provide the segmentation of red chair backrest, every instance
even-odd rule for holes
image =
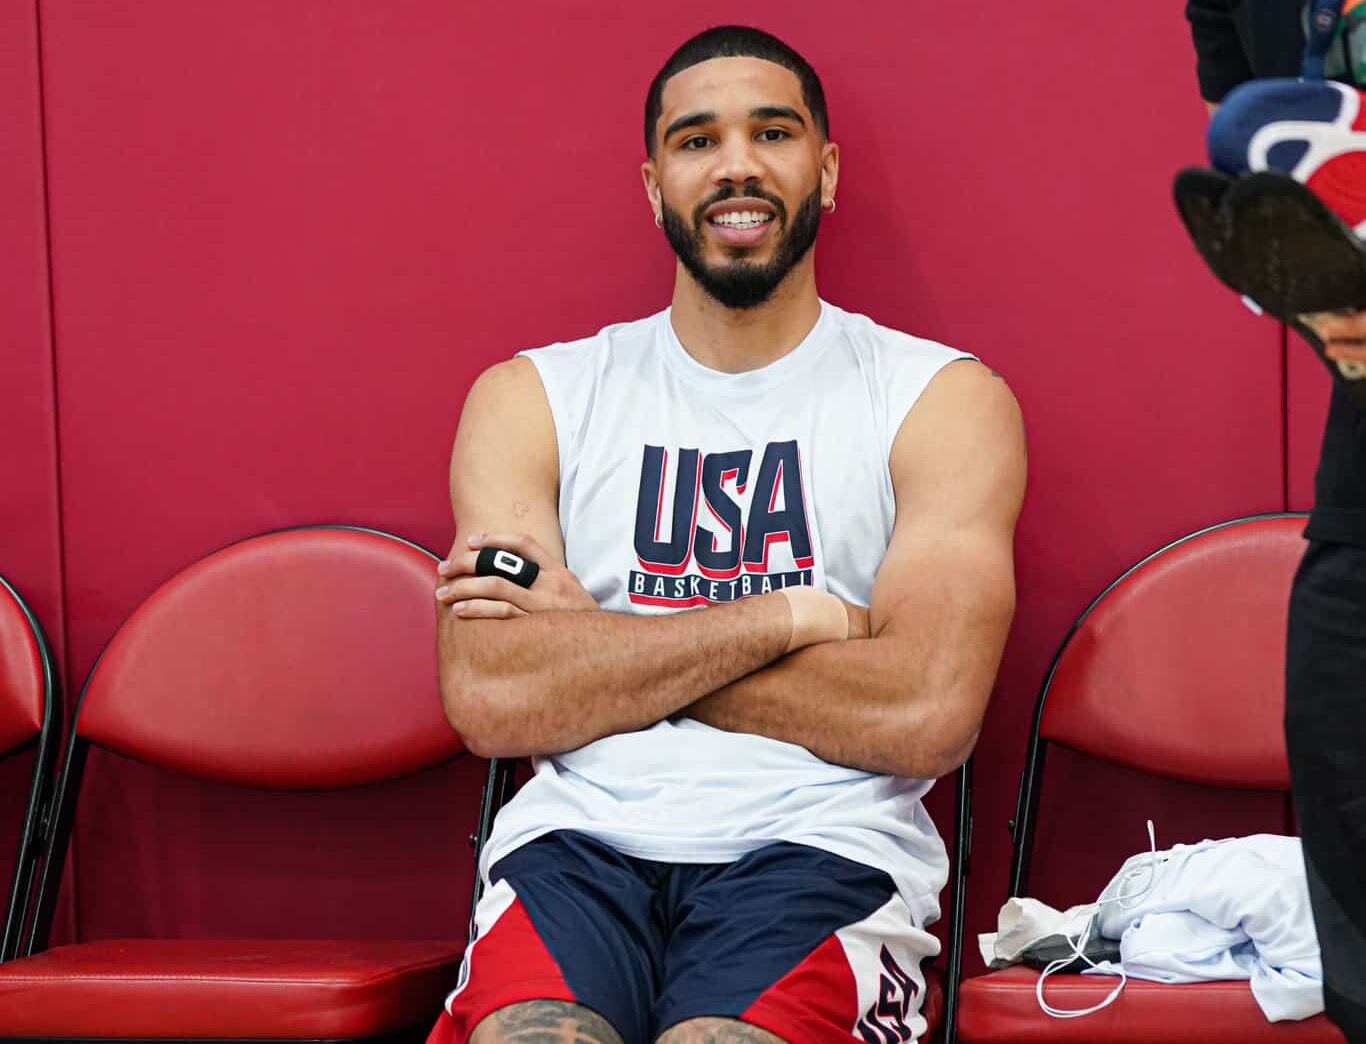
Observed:
[[[1303,515],[1250,518],[1202,531],[1157,552],[1125,574],[1088,609],[1060,654],[1047,686],[1040,736],[1088,754],[1157,775],[1216,786],[1274,790],[1290,789],[1283,728],[1287,609],[1292,578],[1304,550]]]
[[[110,642],[87,683],[76,726],[81,738],[135,759],[215,781],[269,789],[329,789],[376,782],[422,771],[455,757],[464,747],[444,717],[438,684],[434,591],[436,557],[395,537],[364,530],[322,527],[277,532],[245,540],[200,560],[168,581],[136,609]]]
[[[4,582],[0,580],[0,756],[13,752],[36,738],[42,730],[47,683],[41,646],[32,620],[16,593]]]

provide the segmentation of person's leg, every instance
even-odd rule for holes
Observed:
[[[675,1025],[658,1038],[658,1044],[789,1044],[781,1038],[767,1031],[738,1020],[706,1017],[687,1020]]]
[[[434,1044],[472,1040],[479,1044],[566,1040],[581,1044],[642,1044],[649,1039],[649,1014],[659,980],[663,949],[657,882],[661,867],[625,857],[603,844],[573,832],[555,832],[511,852],[490,869],[490,885],[478,906],[476,937],[467,950],[456,988],[447,1001],[446,1011],[429,1039]]]
[[[938,952],[938,942],[917,924],[886,873],[811,847],[784,843],[767,846],[729,865],[676,867],[668,888],[670,923],[662,986],[653,1012],[658,1044],[815,1044],[862,1039],[878,1043],[913,1040],[925,1031],[920,1009],[925,989],[919,961]]]
[[[1303,842],[1310,897],[1324,967],[1326,1012],[1353,1044],[1366,1044],[1366,839],[1366,550],[1337,545],[1312,544],[1296,577],[1291,600],[1288,637],[1286,730],[1296,809]]]
[[[548,1000],[526,1002],[501,1008],[482,1019],[469,1039],[470,1044],[622,1044],[622,1038],[606,1019],[591,1010],[580,1005]]]

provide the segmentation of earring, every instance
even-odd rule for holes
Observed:
[[[827,204],[822,204],[822,209],[829,214],[833,214],[836,210],[836,200],[832,197]]]
[[[656,214],[654,220],[657,228],[662,228],[663,223],[661,214]]]

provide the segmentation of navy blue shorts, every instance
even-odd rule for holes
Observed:
[[[890,1044],[916,1039],[924,1032],[922,958],[938,953],[938,941],[917,926],[886,873],[812,847],[786,843],[771,844],[728,864],[668,864],[629,857],[583,834],[564,831],[547,834],[507,855],[490,869],[491,884],[477,910],[478,930],[433,1041],[465,1041],[481,1020],[502,1007],[530,1000],[564,1000],[591,1008],[615,1027],[626,1044],[647,1044],[676,1023],[702,1016],[737,1018],[799,1044],[854,1040]]]

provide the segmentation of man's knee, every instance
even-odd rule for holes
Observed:
[[[783,1039],[767,1031],[737,1020],[722,1018],[706,1017],[686,1020],[673,1026],[657,1039],[656,1044],[788,1044]]]
[[[480,1022],[470,1037],[470,1044],[623,1044],[621,1037],[604,1018],[587,1008],[563,1001],[541,1000],[515,1004],[495,1011]]]

